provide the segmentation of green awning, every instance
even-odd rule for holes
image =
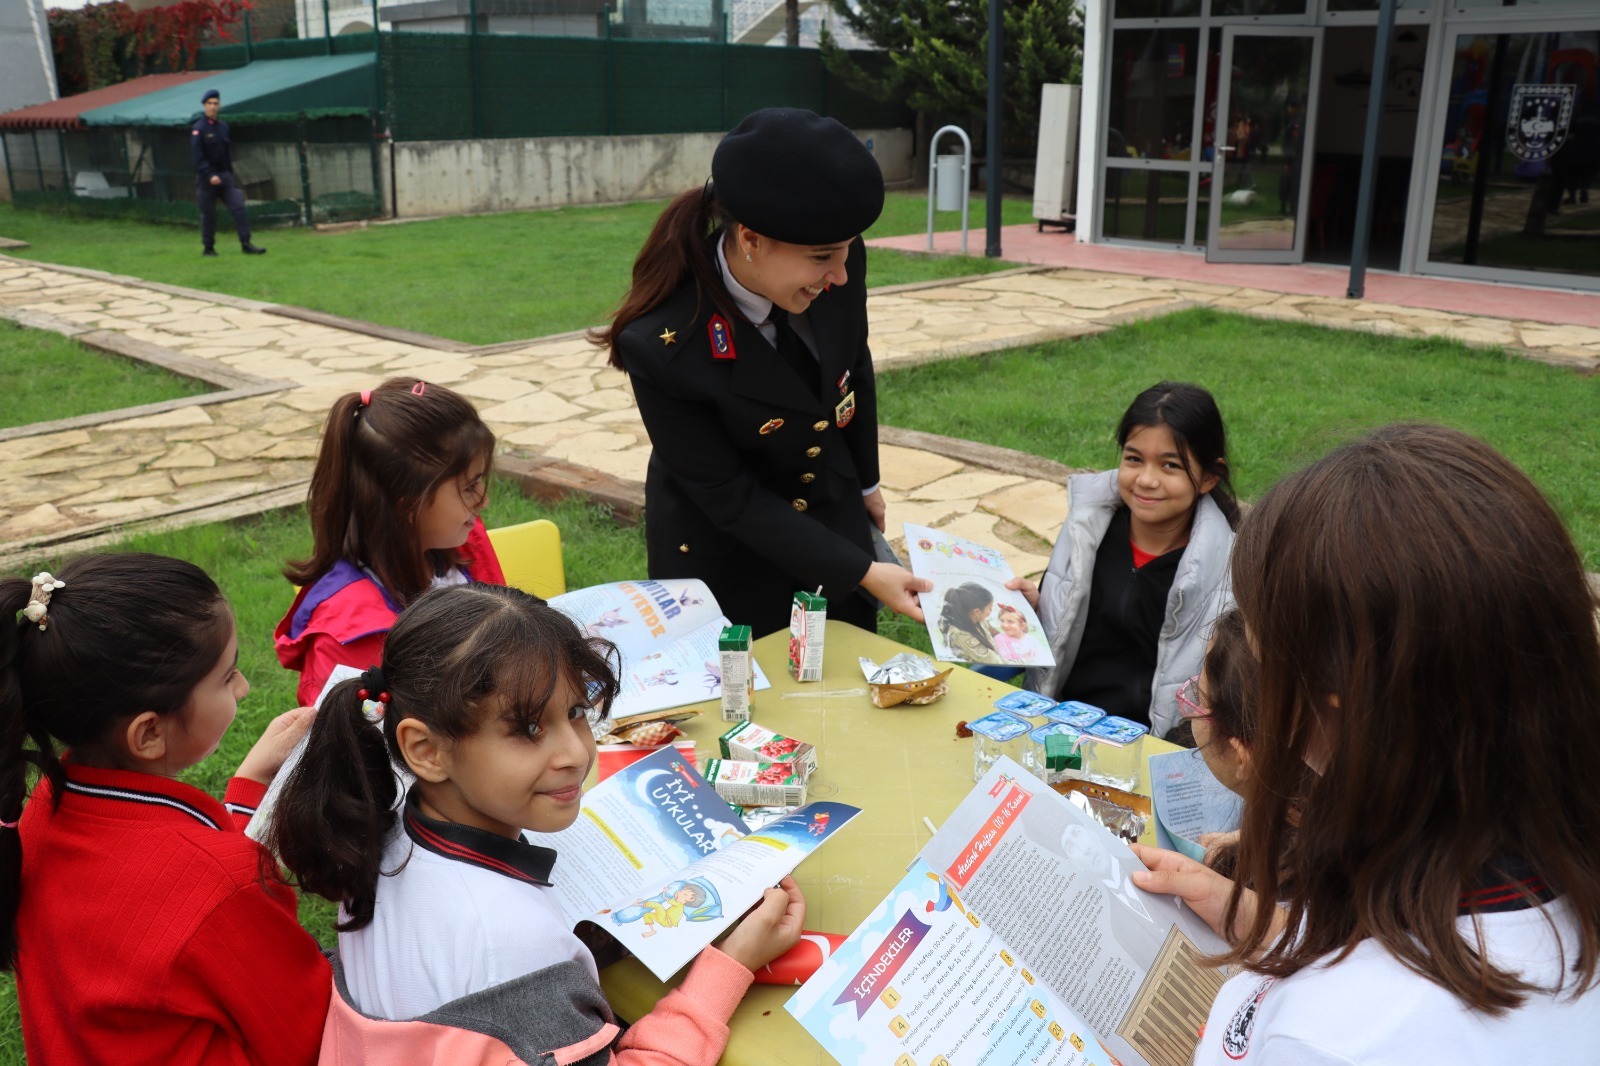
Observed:
[[[220,92],[224,119],[230,112],[277,113],[352,108],[364,110],[376,107],[375,55],[364,53],[252,62],[241,68],[216,72],[211,76],[82,113],[80,119],[86,126],[187,126],[202,114],[201,95],[213,88]]]

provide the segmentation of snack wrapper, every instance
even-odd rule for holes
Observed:
[[[858,660],[869,685],[871,699],[876,707],[891,707],[903,703],[914,705],[925,705],[937,701],[949,690],[947,680],[952,668],[940,670],[934,661],[914,653],[907,652],[895,655],[880,665],[864,657]]]

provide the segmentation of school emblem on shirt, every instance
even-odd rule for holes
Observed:
[[[1237,1008],[1222,1035],[1223,1052],[1232,1060],[1243,1059],[1248,1052],[1251,1036],[1261,1004],[1276,978],[1266,977],[1261,980],[1252,994]]]
[[[721,360],[736,360],[736,353],[732,340],[730,323],[720,315],[713,315],[708,324],[708,335],[713,358]]]
[[[853,391],[844,396],[835,409],[836,424],[841,429],[845,428],[852,420],[856,412],[856,400]]]
[[[851,375],[850,370],[846,369],[837,381],[838,394],[842,397],[848,394]]]

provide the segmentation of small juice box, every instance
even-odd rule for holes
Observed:
[[[806,802],[806,772],[803,767],[790,763],[719,759],[708,759],[704,768],[703,778],[727,803],[757,806],[799,806]]]
[[[803,592],[795,593],[791,614],[789,653],[789,669],[792,676],[800,682],[820,681],[822,677],[825,626],[827,601],[824,596]]]
[[[774,763],[790,763],[802,767],[806,774],[815,771],[817,764],[816,751],[811,744],[777,734],[753,722],[747,721],[727,730],[719,739],[720,750],[723,758]]]
[[[754,685],[754,673],[751,662],[752,627],[741,625],[731,625],[723,628],[718,641],[720,662],[722,715],[725,721],[746,721],[750,719]]]
[[[1004,711],[997,711],[967,724],[973,735],[974,747],[974,781],[980,780],[998,758],[1005,755],[1020,763],[1025,762],[1030,723]]]
[[[1023,765],[1043,781],[1050,783],[1065,776],[1064,771],[1081,769],[1081,758],[1077,752],[1083,736],[1081,731],[1064,723],[1052,722],[1029,731],[1029,742]]]

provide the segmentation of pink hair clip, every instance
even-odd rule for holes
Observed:
[[[360,393],[360,398],[361,406],[364,407],[369,405],[371,401],[371,390],[362,390]]]
[[[411,389],[412,394],[420,397],[425,394],[425,382],[419,380]]]
[[[0,820],[0,828],[11,829],[16,829],[20,823],[20,815],[18,821],[8,821]]]

